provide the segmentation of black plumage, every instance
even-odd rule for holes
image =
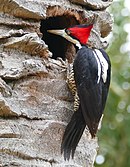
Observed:
[[[76,147],[79,141],[86,126],[87,125],[93,139],[93,137],[95,137],[100,119],[102,116],[106,101],[110,82],[111,66],[109,58],[106,53],[103,49],[97,50],[100,54],[99,56],[95,49],[88,48],[87,46],[83,46],[77,53],[73,64],[74,76],[76,86],[78,95],[79,97],[79,108],[74,113],[69,123],[66,128],[63,138],[62,142],[61,151],[64,152],[64,156],[65,160],[69,160],[71,154],[73,158]],[[108,69],[106,68],[104,63],[106,63],[101,59],[104,59],[108,65]],[[108,74],[105,76],[105,70]],[[106,77],[106,78],[105,79],[102,77]]]

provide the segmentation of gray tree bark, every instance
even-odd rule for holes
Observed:
[[[59,59],[54,59],[46,43],[47,39],[44,42],[44,30],[49,20],[49,26],[54,17],[53,25],[59,27],[63,27],[77,24],[90,23],[94,21],[94,28],[89,39],[89,45],[99,48],[102,47],[107,47],[107,43],[101,41],[101,37],[103,38],[107,36],[112,29],[112,19],[109,13],[105,9],[111,4],[111,0],[104,2],[100,0],[29,0],[0,0],[0,118],[0,166],[7,166],[12,167],[16,166],[21,167],[30,167],[34,166],[39,167],[88,167],[92,167],[96,156],[98,147],[97,138],[92,139],[88,131],[86,129],[77,147],[74,160],[65,161],[60,151],[61,141],[65,128],[73,113],[73,98],[69,90],[66,82],[67,68],[68,63]],[[64,52],[66,58],[71,62],[75,54],[75,50],[71,44],[68,44]],[[58,16],[61,20],[57,23]]]

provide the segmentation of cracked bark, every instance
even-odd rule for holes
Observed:
[[[71,25],[85,23],[90,23],[94,21],[94,28],[89,39],[89,45],[99,48],[102,47],[107,47],[107,43],[100,39],[107,36],[111,32],[113,20],[110,15],[105,9],[111,4],[111,0],[106,1],[108,2],[93,0],[84,1],[82,0],[54,0],[39,1],[35,0],[31,1],[23,0],[0,0],[0,66],[0,166],[7,166],[11,167],[15,166],[28,167],[26,166],[53,167],[68,166],[81,167],[85,166],[92,167],[94,162],[98,147],[97,138],[91,139],[89,132],[86,130],[83,135],[76,150],[75,156],[74,160],[67,161],[65,162],[60,152],[60,147],[63,134],[66,125],[73,113],[73,98],[67,86],[66,80],[67,70],[67,62],[60,60],[64,57],[60,51],[58,55],[62,58],[54,59],[50,49],[52,46],[49,42],[56,39],[52,38],[48,42],[48,37],[43,28],[49,28],[52,24],[54,28],[59,27],[64,28]],[[63,45],[64,53],[69,62],[72,62],[75,52],[74,46],[63,41],[59,41],[59,45]],[[54,51],[59,47],[55,45]],[[48,25],[46,22],[48,19]]]

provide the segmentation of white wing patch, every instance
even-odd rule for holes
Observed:
[[[107,62],[103,55],[100,51],[101,50],[95,49],[96,54],[93,55],[97,55],[98,58],[102,67],[102,77],[104,84],[106,82],[107,78],[108,62],[107,64]],[[98,70],[99,72],[99,67]],[[96,59],[97,61],[97,58]],[[101,69],[100,68],[100,70],[101,70]]]
[[[99,83],[101,75],[101,65],[99,61],[99,58],[98,58],[96,53],[93,51],[95,57],[98,65],[98,78],[97,83]]]

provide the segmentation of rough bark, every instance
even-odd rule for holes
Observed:
[[[57,19],[59,15],[64,21],[60,21],[58,26],[62,26],[63,27],[72,25],[76,23],[89,23],[94,22],[94,28],[89,39],[89,45],[99,48],[102,47],[107,47],[107,43],[101,40],[101,37],[106,37],[112,29],[112,19],[109,13],[104,10],[111,4],[111,1],[106,2],[94,0],[47,0],[29,0],[0,0],[0,71],[0,151],[0,166],[7,166],[11,167],[15,166],[24,167],[30,166],[49,167],[71,166],[78,167],[84,167],[82,166],[92,167],[98,149],[97,138],[93,139],[92,140],[87,128],[83,135],[76,150],[75,157],[73,160],[68,161],[64,161],[63,157],[60,152],[60,148],[62,137],[65,127],[73,113],[73,98],[67,86],[66,79],[68,63],[59,59],[53,59],[52,54],[49,50],[48,46],[44,40],[44,31],[41,22],[53,18]],[[68,58],[68,62],[72,61],[75,51],[71,44],[67,44],[65,52],[65,57]]]

